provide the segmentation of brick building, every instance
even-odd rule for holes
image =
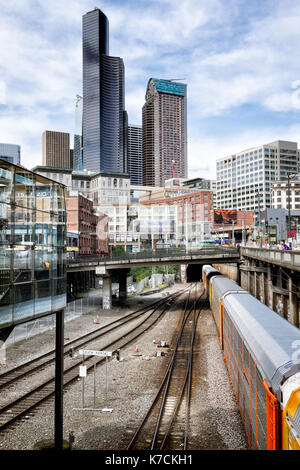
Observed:
[[[148,233],[150,233],[150,229],[155,228],[152,232],[152,247],[156,245],[155,239],[161,245],[167,244],[173,246],[178,246],[187,244],[191,247],[197,247],[202,241],[211,237],[211,212],[213,205],[213,193],[209,190],[204,190],[189,192],[185,192],[180,187],[181,191],[172,197],[168,197],[152,199],[153,193],[147,202],[145,195],[139,199],[141,208],[144,207],[152,208],[152,212],[147,214],[141,209],[139,210],[140,228],[141,234],[146,232],[141,228],[149,225]]]
[[[78,250],[68,250],[71,251],[77,251],[79,256],[98,255],[108,253],[108,239],[107,228],[108,218],[103,214],[95,214],[93,207],[93,202],[79,193],[70,191],[67,200],[67,229],[68,233],[78,234]]]

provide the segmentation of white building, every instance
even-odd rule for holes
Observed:
[[[294,210],[300,210],[300,175],[294,175],[296,176],[291,176],[289,181],[289,183],[287,179],[281,181],[277,181],[273,184],[272,193],[272,208],[280,208]],[[288,194],[288,190],[290,190],[290,199],[289,201]]]
[[[219,209],[256,210],[260,204],[260,211],[272,206],[272,186],[275,181],[285,179],[288,174],[298,173],[300,169],[299,160],[299,153],[296,142],[291,142],[278,140],[258,147],[252,148],[224,158],[218,159],[216,163],[217,169],[217,184],[216,207]]]

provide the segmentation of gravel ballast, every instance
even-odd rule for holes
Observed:
[[[182,312],[174,304],[159,321],[134,344],[128,346],[121,351],[122,360],[118,361],[114,358],[108,362],[108,378],[107,401],[106,396],[105,366],[98,367],[96,371],[96,411],[94,408],[94,375],[92,371],[84,380],[84,406],[90,410],[82,410],[82,379],[67,387],[64,394],[63,438],[68,440],[69,430],[74,430],[75,439],[73,450],[124,450],[128,444],[155,395],[163,372],[166,367],[172,351],[166,349],[168,355],[157,357],[157,345],[152,340],[165,340],[170,346]],[[190,420],[190,450],[201,449],[226,449],[231,450],[248,448],[242,422],[219,345],[217,331],[211,314],[207,308],[201,312],[198,324],[198,331],[195,343],[196,356],[194,369],[199,365],[192,391],[192,406]],[[37,409],[29,416],[16,424],[14,428],[3,433],[0,437],[1,450],[32,450],[37,441],[54,438],[54,400],[52,399]],[[55,347],[55,331],[52,330],[11,346],[7,350],[7,369],[40,353]],[[114,310],[101,312],[100,321],[102,325],[142,306],[139,301],[145,305],[165,295],[163,291],[152,295],[128,299],[129,308],[121,308],[119,313]],[[83,315],[65,324],[64,336],[70,340],[95,328],[94,321],[97,311],[94,315]],[[172,292],[181,289],[183,285],[177,284],[165,290]],[[102,411],[105,407],[111,411]]]

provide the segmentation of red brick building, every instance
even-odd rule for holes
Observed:
[[[163,198],[157,199],[153,199],[146,201],[144,195],[143,199],[140,197],[140,203],[145,205],[158,204],[175,204],[178,209],[178,222],[185,222],[185,212],[187,208],[188,214],[188,220],[191,222],[201,221],[202,222],[211,222],[211,212],[213,205],[213,195],[212,191],[208,190],[202,190],[200,191],[196,191],[192,193],[186,193],[170,197]]]
[[[107,254],[108,252],[108,237],[107,230],[108,220],[107,216],[103,214],[97,215],[94,211],[93,206],[93,202],[89,199],[80,194],[73,195],[70,193],[67,198],[67,231],[70,233],[74,233],[78,234],[78,255],[83,256]]]

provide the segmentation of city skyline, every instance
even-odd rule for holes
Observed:
[[[182,79],[188,85],[188,177],[216,177],[216,159],[279,139],[299,142],[300,130],[299,118],[300,102],[298,91],[300,84],[300,72],[296,54],[300,33],[299,28],[300,6],[291,1],[266,0],[263,4],[255,0],[250,5],[241,0],[201,2],[192,0],[181,1],[157,0],[150,5],[144,1],[101,1],[97,2],[73,0],[61,3],[56,0],[48,2],[25,0],[7,3],[0,0],[2,14],[0,20],[0,37],[2,44],[8,44],[0,53],[2,76],[0,82],[0,141],[22,146],[22,165],[31,167],[42,163],[42,132],[46,129],[74,133],[74,111],[76,95],[82,93],[82,16],[96,6],[104,12],[110,23],[110,55],[123,58],[125,69],[125,108],[128,112],[128,121],[140,124],[146,84],[151,76],[164,79]]]

